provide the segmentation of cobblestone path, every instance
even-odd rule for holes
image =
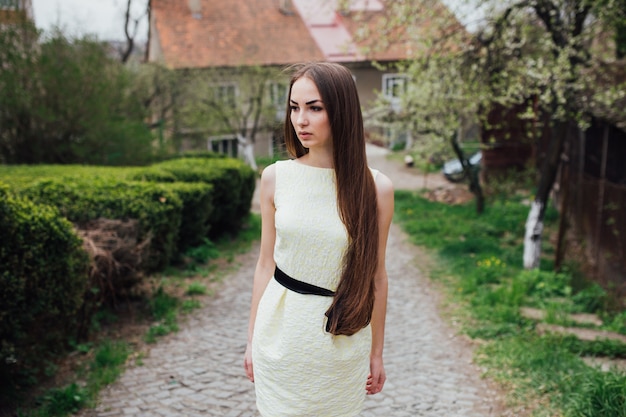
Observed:
[[[84,416],[183,416],[256,417],[253,384],[246,379],[242,366],[246,337],[252,279],[258,250],[256,246],[240,259],[241,267],[226,278],[214,297],[183,324],[180,331],[163,339],[151,348],[142,365],[129,367],[118,381],[102,392],[98,408],[80,413]],[[415,261],[423,257],[416,248],[409,244],[401,230],[393,224],[388,248],[387,267],[390,280],[385,352],[385,363],[388,379],[383,393],[367,398],[363,417],[478,417],[503,415],[498,396],[480,376],[480,371],[471,362],[471,347],[440,318],[437,308],[438,295]],[[381,169],[395,181],[391,165]],[[409,188],[410,182],[395,182],[397,188]]]

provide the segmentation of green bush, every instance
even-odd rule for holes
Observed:
[[[188,249],[202,244],[209,232],[211,225],[211,219],[214,211],[213,200],[213,185],[201,183],[184,183],[179,182],[170,184],[164,184],[165,187],[170,187],[181,199],[183,203],[182,216],[177,247],[178,253],[182,253]]]
[[[17,192],[39,181],[46,179],[55,179],[63,177],[105,177],[116,178],[121,180],[126,179],[138,170],[144,169],[144,167],[118,167],[68,164],[64,165],[56,164],[48,164],[26,165],[21,164],[17,165],[0,165],[0,180],[8,185]]]
[[[59,209],[60,213],[72,222],[80,224],[99,218],[120,219],[137,219],[139,223],[139,240],[150,237],[150,248],[148,257],[141,267],[147,271],[154,271],[163,269],[175,255],[182,215],[183,203],[175,191],[176,185],[170,185],[124,181],[107,177],[67,177],[63,178],[42,180],[24,189],[23,193],[36,201],[53,205]]]
[[[172,248],[168,239],[156,253],[162,260],[149,270],[159,269],[179,254],[194,246],[201,244],[206,237],[214,238],[237,229],[248,214],[257,176],[249,167],[239,160],[208,152],[185,154],[177,159],[167,161],[147,167],[113,167],[70,165],[0,166],[0,177],[10,185],[15,192],[21,192],[43,203],[55,193],[54,200],[49,203],[56,206],[73,222],[83,222],[107,215],[115,215],[117,219],[132,218],[141,219],[134,214],[143,210],[124,208],[111,210],[111,205],[129,205],[120,201],[110,202],[120,198],[125,201],[132,200],[131,195],[119,196],[121,184],[131,182],[154,183],[164,183],[157,187],[173,191],[182,202],[182,216],[179,222],[180,230]],[[149,230],[162,236],[144,220],[143,231]],[[111,191],[112,184],[118,184],[116,190]],[[48,187],[53,189],[44,192],[40,189]],[[100,199],[109,201],[104,206]],[[56,185],[43,185],[49,181]],[[54,191],[54,186],[62,189]],[[94,197],[94,192],[100,196]],[[148,199],[151,204],[154,199]]]
[[[214,210],[211,219],[210,236],[215,237],[239,228],[242,222],[248,214],[256,182],[256,176],[253,170],[240,160],[229,158],[179,158],[160,163],[135,173],[130,177],[137,180],[164,182],[178,181],[187,182],[201,182],[213,185],[213,199]]]
[[[87,285],[88,258],[70,222],[63,218],[54,207],[39,205],[20,197],[15,197],[6,192],[6,186],[0,186],[0,296],[0,381],[8,382],[8,388],[0,391],[9,393],[11,384],[33,382],[33,378],[45,367],[47,361],[64,347],[69,335],[73,335],[76,315],[82,304]]]
[[[15,22],[0,30],[0,60],[2,66],[0,80],[0,160],[6,163],[78,163],[116,165],[144,165],[152,161],[155,153],[154,138],[145,120],[149,112],[144,102],[152,93],[138,88],[138,74],[112,57],[106,44],[90,37],[72,38],[57,31],[44,38],[31,22]]]

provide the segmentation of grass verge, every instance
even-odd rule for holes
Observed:
[[[397,191],[396,196],[396,220],[409,235],[413,243],[429,249],[438,258],[437,267],[430,274],[445,288],[450,305],[454,306],[455,321],[462,323],[462,330],[477,342],[476,362],[486,369],[486,374],[504,385],[510,393],[512,405],[524,407],[532,416],[547,416],[626,417],[626,374],[615,368],[607,371],[585,364],[584,357],[621,357],[626,351],[626,344],[613,340],[580,340],[573,336],[538,331],[538,324],[542,322],[587,328],[612,329],[623,333],[625,313],[607,310],[609,296],[603,289],[580,278],[574,267],[554,273],[552,260],[554,249],[548,238],[556,225],[557,213],[550,209],[546,216],[546,230],[542,250],[543,256],[539,270],[526,271],[522,267],[524,225],[528,211],[521,196],[492,202],[482,215],[477,215],[472,203],[452,206],[427,200],[419,193]],[[604,319],[601,325],[580,324],[569,318],[576,313],[592,313]],[[540,319],[527,318],[521,313],[522,307],[531,307],[545,312]]]

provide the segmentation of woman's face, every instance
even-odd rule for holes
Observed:
[[[322,101],[321,96],[315,83],[310,79],[306,77],[302,77],[295,81],[292,86],[290,98],[290,112],[291,122],[300,141],[305,148],[332,148],[332,137],[330,124],[328,115],[325,105]]]

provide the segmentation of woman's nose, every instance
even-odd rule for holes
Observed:
[[[300,125],[305,125],[309,122],[308,121],[305,115],[305,112],[301,111],[298,113],[297,120],[297,124]]]

